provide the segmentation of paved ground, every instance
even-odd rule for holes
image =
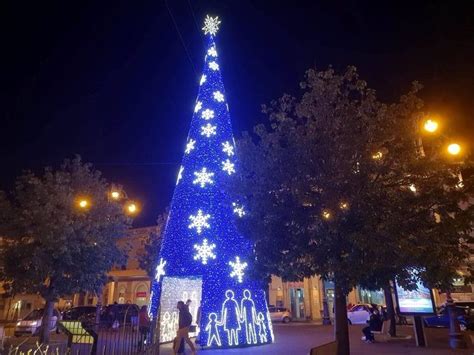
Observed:
[[[240,349],[212,350],[213,351],[203,350],[199,352],[209,355],[242,354],[302,355],[309,354],[309,350],[313,347],[333,340],[333,327],[303,323],[294,323],[289,325],[277,324],[274,325],[275,336],[276,340],[274,344],[256,347]],[[405,339],[389,340],[385,341],[381,340],[373,344],[367,344],[361,341],[361,332],[362,326],[352,325],[350,329],[351,355],[380,354],[401,354],[405,355],[420,354],[440,355],[449,354],[474,354],[473,349],[461,350],[454,351],[449,348],[448,341],[448,334],[447,329],[429,329],[427,334],[429,343],[427,348],[417,348],[415,342],[411,325],[399,327],[399,334],[409,336],[411,339]],[[170,344],[161,347],[160,355],[172,355]],[[188,350],[186,354],[191,354]]]
[[[279,324],[274,324],[274,331],[276,340],[274,344],[256,347],[235,349],[217,350],[203,350],[198,353],[209,355],[239,354],[248,355],[252,354],[275,355],[307,355],[311,348],[329,342],[333,340],[333,327],[306,323],[292,323],[287,325]],[[450,349],[448,343],[448,329],[427,329],[428,348],[417,348],[413,336],[412,326],[402,326],[397,328],[398,333],[409,338],[393,340],[378,339],[375,344],[367,344],[361,341],[361,332],[362,326],[351,325],[350,332],[351,355],[382,354],[392,355],[399,354],[407,355],[422,354],[446,355],[451,354],[474,354],[474,348],[454,351]],[[66,339],[63,334],[58,335],[52,334],[52,343],[56,343],[60,348],[59,353],[64,353]],[[15,342],[27,341],[31,345],[31,349],[36,350],[33,343],[38,339],[34,337],[30,338],[23,337],[10,339]],[[172,355],[170,343],[161,347],[160,355]],[[112,352],[117,355],[124,352]],[[474,336],[474,332],[468,333]]]

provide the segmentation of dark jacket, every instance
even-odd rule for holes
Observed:
[[[192,322],[192,316],[187,306],[184,306],[180,309],[179,314],[179,329],[185,328],[190,326]]]
[[[383,321],[380,315],[376,314],[371,314],[369,321],[369,326],[372,332],[373,331],[379,331],[382,329]]]

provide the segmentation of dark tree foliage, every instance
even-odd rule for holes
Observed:
[[[147,236],[145,241],[143,253],[138,256],[139,260],[140,267],[147,272],[148,275],[152,278],[154,278],[156,273],[156,265],[158,264],[158,260],[157,260],[161,246],[162,239],[162,235],[164,231],[169,212],[167,208],[166,211],[159,215],[157,219],[157,226],[156,230],[152,232]]]
[[[46,168],[41,176],[28,172],[17,178],[15,188],[9,199],[3,198],[9,218],[2,220],[2,247],[0,251],[1,268],[0,279],[8,288],[11,293],[38,293],[46,300],[46,311],[42,324],[48,324],[56,300],[62,296],[80,292],[99,292],[106,280],[106,274],[114,265],[124,262],[124,256],[116,244],[117,239],[124,236],[132,221],[123,214],[123,208],[119,203],[109,200],[109,186],[100,173],[77,157],[72,160],[65,160],[62,166],[57,170]],[[91,205],[86,208],[79,208],[78,198],[87,199]],[[43,341],[47,343],[49,339],[49,330],[44,326]]]
[[[300,99],[287,95],[263,108],[271,124],[255,126],[255,137],[247,134],[238,142],[239,155],[242,159],[242,176],[236,190],[244,199],[249,212],[241,224],[241,229],[255,241],[256,269],[263,277],[274,273],[289,281],[316,274],[335,281],[336,333],[341,355],[349,350],[345,297],[352,288],[359,284],[370,289],[386,288],[392,279],[404,287],[413,288],[419,279],[431,287],[447,289],[460,266],[470,254],[469,244],[472,227],[473,207],[467,203],[472,182],[469,176],[460,187],[456,163],[443,154],[445,141],[440,137],[422,140],[423,102],[416,96],[421,87],[417,82],[398,102],[388,104],[379,102],[374,91],[358,76],[355,67],[348,67],[344,73],[338,74],[331,68],[324,71],[308,70],[301,86],[303,93]]]

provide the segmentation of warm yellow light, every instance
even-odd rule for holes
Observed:
[[[414,184],[410,184],[412,185],[409,185],[409,188],[412,192],[416,193],[417,190],[415,185]]]
[[[118,200],[120,197],[120,192],[116,191],[112,191],[110,195],[111,195],[112,199]]]
[[[137,209],[137,205],[134,203],[129,203],[127,207],[127,211],[132,214],[136,213],[138,208]]]
[[[341,201],[339,205],[340,209],[345,210],[349,209],[349,205],[348,203],[343,201],[342,203]]]
[[[331,214],[330,211],[326,210],[325,209],[322,213],[322,217],[327,220],[331,218]]]
[[[384,154],[380,151],[376,152],[376,153],[372,155],[372,157],[374,160],[378,160],[382,159],[383,155]]]
[[[437,131],[439,125],[437,121],[430,119],[429,119],[425,121],[424,126],[424,130],[430,133],[435,133],[433,132]]]
[[[449,154],[454,155],[458,155],[461,151],[461,146],[459,144],[455,143],[452,143],[448,145],[447,150]]]
[[[78,204],[80,208],[84,208],[88,207],[89,203],[87,200],[83,199],[81,199]]]

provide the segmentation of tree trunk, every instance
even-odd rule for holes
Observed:
[[[337,343],[337,355],[350,355],[350,347],[348,329],[347,308],[346,299],[346,295],[343,291],[341,287],[339,287],[335,279],[335,298],[334,302],[335,314],[335,336]]]
[[[388,319],[390,320],[390,325],[388,333],[393,337],[396,337],[396,321],[394,304],[392,294],[392,287],[390,281],[384,288],[384,295],[386,303]]]
[[[40,331],[40,344],[49,344],[50,335],[51,323],[51,319],[53,315],[55,300],[50,299],[46,299],[45,309],[42,320]]]

